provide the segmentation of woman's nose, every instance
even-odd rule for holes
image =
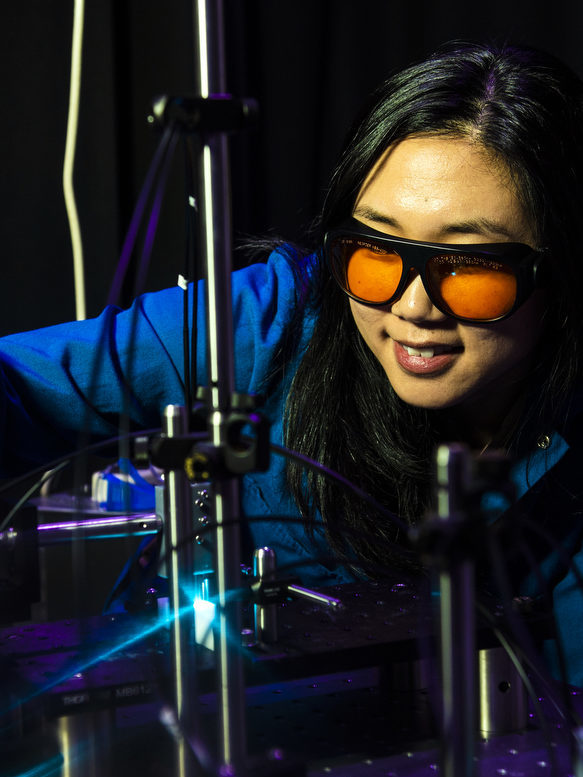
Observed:
[[[426,291],[420,275],[416,272],[409,282],[400,298],[391,305],[391,312],[400,318],[407,320],[432,323],[445,320],[447,316],[434,306]]]

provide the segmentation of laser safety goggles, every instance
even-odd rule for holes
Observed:
[[[442,312],[457,319],[475,323],[497,321],[508,317],[523,304],[542,280],[541,266],[547,254],[520,243],[460,244],[429,243],[393,237],[375,230],[351,218],[338,228],[327,233],[324,242],[325,255],[333,276],[344,292],[359,303],[375,307],[387,306],[400,298],[411,279],[412,271],[418,272],[432,304]]]

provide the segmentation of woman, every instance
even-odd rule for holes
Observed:
[[[518,459],[512,474],[521,498],[513,514],[547,527],[552,515],[557,540],[574,553],[581,545],[578,517],[582,507],[576,432],[579,401],[581,321],[577,308],[582,288],[577,229],[582,199],[582,83],[552,58],[525,49],[454,46],[388,80],[358,124],[334,175],[322,218],[323,232],[345,225],[345,233],[329,240],[337,281],[325,271],[319,275],[318,320],[307,352],[295,375],[287,406],[286,443],[338,470],[410,522],[416,522],[431,502],[430,456],[438,441],[462,440],[478,450],[499,446]],[[412,240],[447,244],[519,243],[541,252],[530,292],[508,309],[481,310],[475,300],[443,300],[443,288],[426,264],[425,275],[410,270],[396,290],[379,265],[378,252],[400,251],[399,243],[382,246],[384,234]],[[361,501],[322,478],[309,475],[307,491],[300,468],[293,466],[290,481],[294,496],[306,515],[319,510],[335,550],[372,564],[387,566],[389,541],[398,537],[398,529]],[[582,604],[572,571],[555,590],[555,609],[564,625]],[[559,582],[568,569],[549,553],[549,542],[530,530],[529,543],[536,546],[550,585]],[[564,635],[571,675],[583,680],[577,648],[583,634]],[[541,594],[541,582],[532,571],[523,589]],[[319,407],[313,421],[306,422],[310,405]],[[364,244],[378,255],[358,257]],[[463,279],[458,279],[457,294],[463,294]],[[569,494],[560,506],[559,494]]]
[[[578,233],[583,181],[582,82],[553,58],[525,49],[461,45],[449,48],[391,78],[377,93],[355,128],[333,177],[312,251],[280,247],[264,265],[254,265],[234,275],[237,389],[264,394],[273,437],[349,478],[409,524],[417,523],[431,502],[430,473],[432,452],[439,441],[460,440],[479,450],[500,446],[517,458],[514,474],[522,504],[531,500],[528,517],[548,498],[576,492],[576,481],[552,465],[573,459],[581,333]],[[172,290],[140,298],[130,312],[106,311],[100,319],[7,338],[1,342],[5,377],[4,471],[46,458],[71,446],[76,431],[86,418],[91,432],[108,434],[120,408],[129,407],[133,423],[156,427],[163,406],[183,399],[178,290]],[[347,579],[336,559],[371,575],[415,563],[401,549],[398,523],[324,477],[291,463],[286,474],[281,460],[275,459],[269,472],[244,477],[242,501],[247,523],[249,545],[275,547],[281,565],[296,563],[308,582],[328,583]],[[581,540],[573,518],[581,503],[573,498],[562,515],[561,542],[574,555]],[[398,276],[393,289],[378,261],[379,251],[392,258],[397,250],[418,263]],[[468,269],[492,272],[505,288],[478,292],[459,276]],[[555,559],[546,570],[553,585],[566,576],[567,568]],[[566,578],[560,611],[574,606],[572,580]],[[199,311],[199,354],[204,350],[204,313]],[[329,232],[327,253],[333,276],[321,250],[324,234]],[[205,384],[204,359],[201,355],[196,381]],[[101,343],[97,370],[92,367],[96,342]],[[583,682],[583,659],[571,675]],[[418,243],[446,244],[446,249],[422,248]],[[524,268],[516,291],[513,268]],[[298,506],[309,531],[298,525]],[[454,279],[453,297],[444,287]]]

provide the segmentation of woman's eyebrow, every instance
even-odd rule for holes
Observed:
[[[365,205],[357,206],[353,212],[354,217],[359,217],[381,224],[393,227],[398,227],[399,225],[397,220],[370,207]]]
[[[511,230],[507,225],[502,222],[484,217],[476,217],[457,222],[447,223],[443,225],[440,231],[443,236],[453,235],[474,234],[488,236],[497,236],[509,241],[517,242],[516,232]],[[353,215],[373,222],[397,229],[400,228],[399,222],[391,216],[384,214],[369,206],[362,205],[355,208]]]
[[[452,234],[469,234],[492,235],[497,235],[509,240],[516,240],[516,233],[503,223],[483,217],[479,217],[444,225],[441,232],[445,235]]]

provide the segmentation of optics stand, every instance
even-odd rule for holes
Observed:
[[[196,133],[195,164],[199,244],[197,255],[205,269],[208,355],[207,365],[208,385],[205,398],[209,441],[204,451],[196,450],[186,457],[191,479],[197,480],[197,466],[202,468],[201,475],[211,475],[210,507],[215,523],[215,574],[217,621],[215,636],[215,653],[218,679],[217,698],[219,714],[219,772],[223,777],[243,773],[246,761],[245,691],[240,645],[241,635],[241,607],[229,594],[240,587],[239,475],[246,470],[229,466],[229,438],[234,427],[242,428],[241,411],[233,422],[234,380],[234,346],[231,293],[231,209],[227,133],[244,125],[252,112],[248,103],[238,103],[226,95],[223,26],[223,5],[221,0],[196,0],[194,7],[195,41],[198,59],[195,64],[197,97],[192,100],[165,98],[154,107],[155,117],[164,122],[173,122],[181,132]],[[194,714],[185,700],[185,694],[195,695],[189,671],[175,679],[177,713],[185,736],[196,736]],[[186,568],[182,567],[176,543],[186,540],[183,532],[181,538],[175,536],[171,551],[175,562],[170,583],[175,620],[180,609],[179,581],[192,575],[191,557],[184,559]],[[183,631],[179,628],[172,635],[171,645],[176,673],[186,646]],[[168,503],[179,503],[187,516],[190,506],[188,500],[183,498],[183,476],[176,481],[177,497],[168,495]],[[189,777],[194,772],[178,751],[179,777]],[[188,518],[179,522],[183,528],[192,524]]]
[[[439,445],[436,453],[435,468],[437,495],[437,511],[412,535],[436,574],[439,596],[439,647],[442,690],[442,756],[441,771],[445,777],[475,777],[475,739],[478,728],[478,679],[476,654],[475,579],[475,560],[486,529],[480,506],[482,495],[489,490],[509,496],[513,490],[509,480],[509,460],[498,452],[476,457],[464,444]]]
[[[474,563],[469,555],[453,552],[439,572],[440,608],[440,645],[442,689],[443,741],[442,766],[445,777],[472,777],[475,772],[474,750],[477,725],[477,674],[475,636],[475,594]],[[437,483],[437,519],[455,528],[467,521],[464,494],[468,478],[468,452],[461,445],[439,446],[436,457]]]
[[[209,429],[212,444],[219,447],[227,442],[226,422],[235,388],[234,377],[234,346],[231,291],[231,258],[232,246],[231,199],[227,137],[225,131],[210,133],[201,139],[198,154],[199,229],[200,235],[199,255],[206,265],[207,301],[208,374],[210,394],[208,399]],[[218,697],[220,720],[220,746],[221,772],[225,774],[241,772],[246,759],[245,692],[240,646],[241,612],[239,603],[228,599],[229,593],[239,587],[240,579],[239,480],[236,476],[215,478],[211,494],[211,511],[216,523],[216,576],[218,620],[215,645],[218,676]],[[198,92],[203,98],[226,93],[224,30],[222,0],[195,0],[195,39],[198,43],[196,69]]]
[[[166,567],[169,585],[169,597],[172,616],[170,620],[170,642],[172,685],[172,706],[165,710],[167,728],[173,732],[176,777],[194,777],[198,772],[192,750],[192,743],[197,734],[198,727],[196,719],[196,675],[195,656],[192,643],[192,609],[184,592],[192,588],[195,570],[192,530],[191,489],[184,471],[168,467],[165,472],[164,498],[166,545]],[[187,432],[187,416],[185,408],[177,406],[169,406],[164,409],[163,432],[170,440]]]

